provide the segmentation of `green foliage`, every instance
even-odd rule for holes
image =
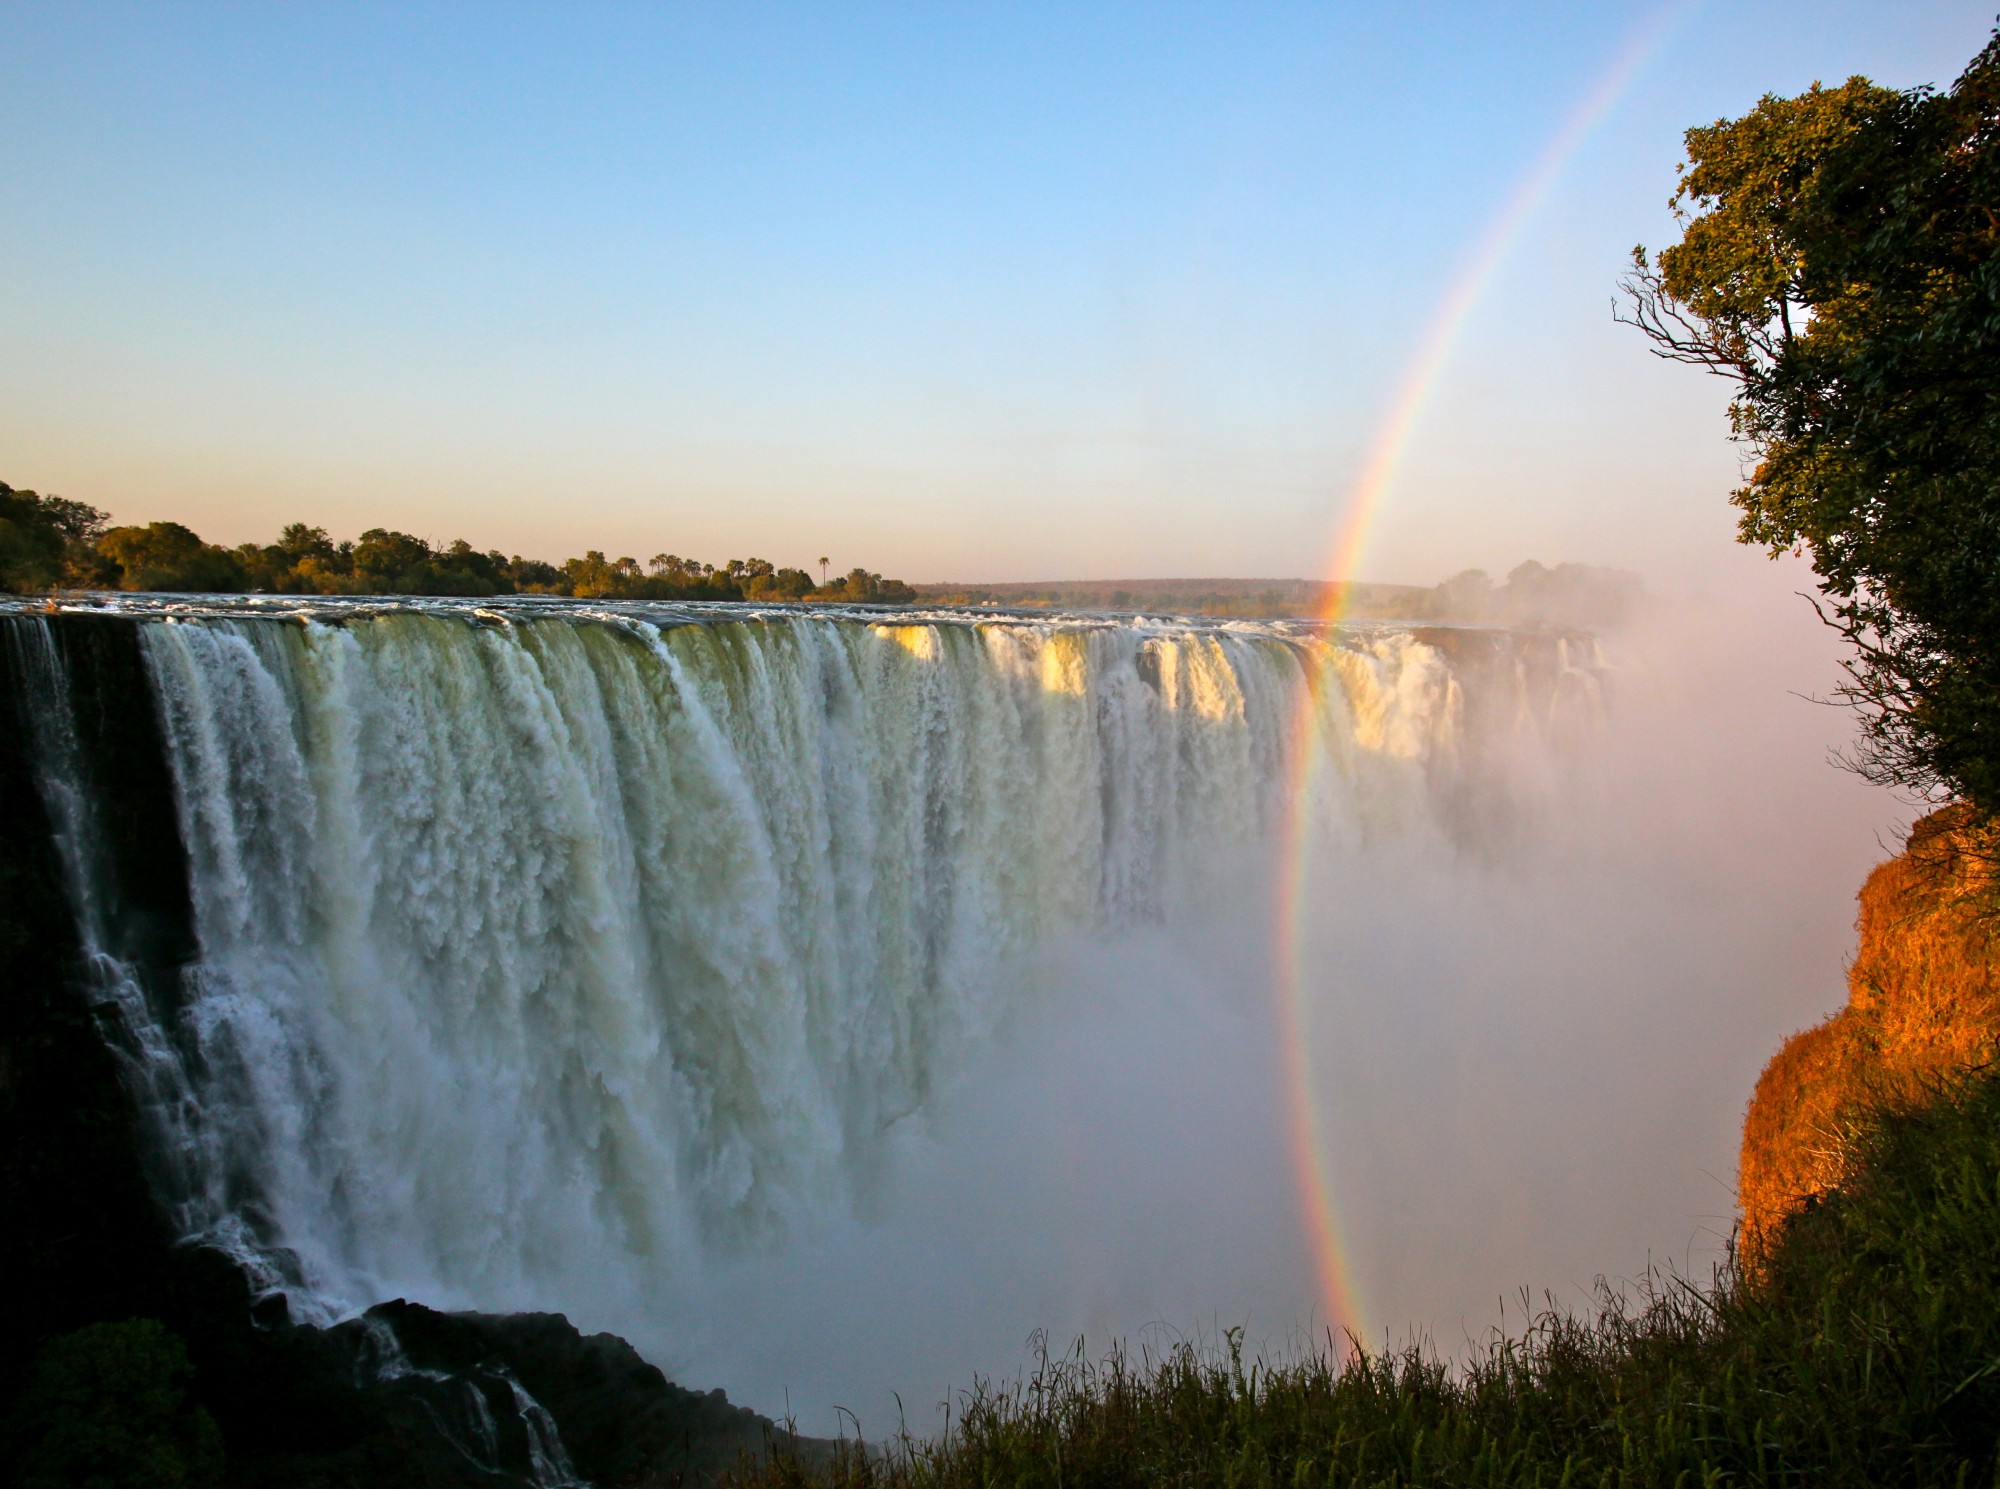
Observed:
[[[779,568],[763,559],[732,559],[722,568],[669,554],[656,555],[644,569],[632,557],[609,558],[597,549],[559,565],[491,551],[481,552],[462,539],[441,547],[414,535],[382,528],[369,529],[356,541],[335,543],[323,527],[288,523],[272,545],[245,543],[230,551],[205,542],[182,524],[166,522],[108,528],[106,515],[87,505],[0,485],[0,591],[37,592],[63,588],[346,595],[488,596],[518,593],[629,600],[835,600],[907,605],[917,598],[910,586],[860,569],[822,590],[802,568]]]
[[[754,580],[746,586],[746,598],[758,599],[800,600],[812,595],[817,588],[807,571],[795,568],[779,568],[771,575]],[[912,590],[909,600],[900,600],[896,603],[908,603],[915,598]]]
[[[742,587],[730,570],[740,571],[745,561],[735,560],[724,570],[671,555],[657,555],[644,570],[632,556],[609,561],[601,551],[591,550],[580,559],[569,559],[561,568],[557,586],[561,592],[579,597],[636,600],[734,600],[743,598]]]
[[[15,1484],[24,1489],[205,1489],[220,1482],[223,1464],[219,1432],[207,1412],[189,1398],[192,1371],[182,1341],[156,1320],[135,1319],[93,1325],[50,1342],[37,1359],[28,1385],[7,1416],[7,1438]]]
[[[97,540],[95,551],[115,568],[117,588],[133,591],[188,593],[239,592],[248,587],[247,577],[237,556],[215,545],[205,544],[193,531],[178,523],[162,521],[142,526],[112,527]]]
[[[105,529],[106,515],[82,503],[12,488],[0,482],[0,591],[31,592],[57,587],[81,574],[86,583],[96,568],[90,546]]]
[[[1039,1355],[1025,1381],[972,1391],[938,1441],[902,1437],[885,1451],[847,1451],[828,1467],[785,1452],[744,1474],[742,1489],[1111,1489],[1165,1484],[1270,1489],[1298,1486],[1690,1486],[1730,1484],[1841,1486],[1994,1484],[2000,1463],[2000,1078],[1981,1075],[1858,1133],[1854,1180],[1792,1222],[1755,1285],[1727,1272],[1706,1289],[1663,1278],[1632,1307],[1607,1289],[1592,1316],[1548,1309],[1520,1339],[1502,1339],[1458,1369],[1417,1348],[1336,1362],[1326,1352],[1246,1366],[1236,1331],[1220,1350],[1183,1346],[1158,1357]]]
[[[2000,809],[2000,260],[2000,37],[1945,92],[1884,90],[1860,78],[1788,99],[1768,97],[1746,116],[1687,132],[1688,158],[1673,204],[1685,224],[1681,241],[1651,259],[1636,250],[1632,318],[1666,355],[1717,371],[1737,384],[1731,426],[1759,457],[1749,484],[1735,494],[1743,542],[1809,553],[1827,602],[1822,612],[1855,646],[1842,695],[1862,711],[1863,737],[1852,763],[1874,780],[1971,800],[1986,814]]]
[[[842,579],[822,589],[816,598],[859,603],[912,603],[916,598],[915,592],[907,585],[857,567]]]
[[[1639,576],[1631,572],[1567,562],[1552,568],[1530,559],[1510,570],[1505,585],[1496,587],[1487,573],[1478,569],[1462,571],[1434,588],[1427,608],[1433,617],[1452,620],[1498,622],[1516,626],[1592,629],[1613,629],[1628,620],[1640,601],[1641,587]]]

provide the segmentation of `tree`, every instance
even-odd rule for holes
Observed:
[[[1493,607],[1494,586],[1488,572],[1478,569],[1467,569],[1435,586],[1437,608],[1444,619],[1476,621],[1485,619]]]
[[[508,559],[499,552],[481,552],[463,539],[437,550],[428,541],[405,533],[377,528],[365,531],[350,552],[355,593],[481,597],[513,591]],[[324,566],[325,534],[295,523],[285,530],[288,537],[307,550],[298,562],[297,571],[310,571],[308,566]]]
[[[508,572],[517,590],[524,593],[562,593],[563,571],[553,564],[516,555],[507,561]]]
[[[794,601],[814,597],[908,604],[916,598],[909,586],[860,569],[820,593],[804,568],[781,568],[762,558],[731,559],[722,567],[661,552],[643,567],[630,556],[611,559],[597,549],[559,565],[475,548],[462,539],[441,547],[419,536],[382,528],[367,529],[357,541],[334,541],[324,528],[300,522],[286,524],[273,544],[246,542],[231,550],[205,543],[190,529],[173,521],[109,528],[107,515],[85,504],[0,485],[0,591],[38,591],[64,587],[162,591],[479,597],[515,593],[560,594],[593,599]]]
[[[794,601],[803,599],[812,593],[816,587],[809,574],[801,569],[787,567],[779,569],[771,576],[745,592],[750,598],[771,598]]]
[[[880,604],[913,604],[917,597],[914,590],[903,581],[885,578],[858,566],[840,581],[820,588],[814,599]]]
[[[220,1481],[224,1467],[221,1439],[212,1417],[191,1395],[193,1372],[182,1341],[154,1319],[97,1323],[52,1341],[37,1357],[29,1381],[9,1413],[6,1428],[14,1481],[25,1489],[206,1489]]]
[[[13,488],[0,482],[0,590],[17,592],[48,589],[74,582],[102,582],[91,546],[106,528],[106,514],[81,502]]]
[[[654,556],[648,563],[649,572],[656,578],[668,584],[687,585],[699,583],[705,574],[714,572],[712,566],[704,565],[695,560],[681,558],[677,555],[662,553]]]
[[[108,529],[96,544],[97,551],[117,569],[116,587],[127,590],[184,593],[241,592],[249,583],[237,555],[204,542],[193,531],[178,523],[162,521],[140,526],[124,526]]]
[[[1628,619],[1640,596],[1640,577],[1631,572],[1567,562],[1552,569],[1530,559],[1509,572],[1506,586],[1495,596],[1498,613],[1509,625],[1601,629],[1616,627]]]
[[[421,538],[394,530],[377,528],[363,531],[353,550],[352,557],[356,574],[364,579],[371,593],[409,593],[421,591],[433,556],[429,544]]]
[[[601,550],[590,550],[581,559],[571,558],[562,567],[569,593],[579,598],[630,598],[643,577],[637,561],[629,556],[609,561]]]
[[[1821,615],[1853,645],[1839,696],[1861,712],[1861,739],[1847,762],[1870,778],[1933,797],[1964,796],[1988,818],[2000,811],[2000,257],[2000,34],[1948,90],[1888,91],[1859,78],[1787,99],[1767,96],[1746,116],[1687,131],[1688,160],[1671,203],[1684,225],[1680,241],[1652,258],[1635,249],[1627,315],[1664,355],[1717,372],[1735,383],[1731,431],[1756,457],[1748,484],[1733,494],[1742,542],[1809,555],[1822,594]]]

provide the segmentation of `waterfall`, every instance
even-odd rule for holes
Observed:
[[[1267,623],[730,612],[540,604],[132,604],[175,788],[199,952],[173,1016],[140,997],[127,1014],[156,1109],[183,1161],[183,1229],[284,1271],[292,1292],[333,1313],[403,1292],[446,1306],[519,1307],[615,1293],[636,1309],[693,1273],[706,1253],[768,1238],[848,1197],[890,1131],[921,1117],[968,1051],[1009,1017],[1008,966],[1052,938],[1174,913],[1214,864],[1257,851],[1292,814],[1341,851],[1426,833],[1465,846],[1520,813],[1532,772],[1600,706],[1595,648],[1581,639]],[[62,756],[62,704],[49,706],[45,760]],[[77,799],[63,833],[88,843],[87,802]],[[77,902],[86,942],[106,906]]]

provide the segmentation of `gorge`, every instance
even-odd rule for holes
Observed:
[[[16,862],[55,869],[68,937],[20,900],[23,940],[72,944],[32,973],[82,986],[138,1117],[137,1154],[169,1239],[232,1262],[256,1306],[301,1326],[327,1326],[391,1298],[492,1311],[563,1307],[645,1338],[670,1331],[708,1257],[770,1244],[865,1199],[892,1131],[924,1122],[927,1101],[1010,1016],[1004,971],[1050,940],[1160,918],[1297,812],[1313,840],[1351,852],[1412,836],[1490,846],[1541,787],[1515,756],[1590,731],[1603,704],[1601,658],[1586,636],[1269,623],[729,612],[549,604],[135,600],[2,615]]]
[[[1602,855],[1623,839],[1578,804],[1592,793],[1657,816],[1697,788],[1741,821],[1740,805],[1704,785],[1661,720],[1693,717],[1656,676],[1609,714],[1604,653],[1579,634],[1357,624],[613,605],[78,597],[53,613],[20,604],[4,616],[11,958],[40,1003],[8,1036],[12,1122],[46,1161],[8,1179],[32,1225],[10,1239],[16,1273],[49,1281],[17,1298],[14,1336],[28,1342],[98,1318],[163,1317],[189,1337],[202,1378],[264,1377],[266,1425],[311,1411],[270,1382],[367,1377],[413,1413],[520,1422],[485,1449],[462,1420],[443,1456],[538,1482],[516,1386],[550,1414],[581,1478],[612,1483],[706,1412],[720,1459],[761,1440],[755,1418],[670,1386],[617,1338],[591,1343],[539,1309],[621,1336],[670,1373],[782,1415],[790,1402],[850,1402],[857,1379],[941,1389],[1072,1307],[1008,1280],[1054,1265],[1123,1271],[1136,1313],[1086,1315],[1116,1329],[1163,1314],[1147,1279],[1184,1275],[1190,1311],[1295,1265],[1272,1240],[1296,1230],[1258,1104],[1270,1068],[1255,1016],[1276,844],[1296,843],[1316,886],[1302,940],[1328,1015],[1320,1097],[1386,1324],[1422,1297],[1476,1309],[1488,1275],[1565,1217],[1493,1206],[1531,1146],[1591,1167],[1614,1161],[1654,1108],[1607,1043],[1690,966],[1734,958],[1745,934],[1721,920],[1601,982],[1651,916],[1609,859],[1551,871],[1550,832],[1574,818]],[[1595,1138],[1546,1103],[1597,1067],[1630,1112]],[[1170,1249],[1110,1239],[1104,1262],[1046,1248],[1104,1209],[1126,1211]],[[1620,711],[1672,764],[1632,757],[1647,793],[1592,774]],[[613,1416],[660,1425],[607,1447],[578,1366],[630,1386]],[[1260,1216],[1237,1277],[1191,1266],[1245,1208]],[[1006,1168],[1039,1141],[1087,1204]],[[1466,1142],[1500,1079],[1525,1117]],[[1224,997],[1180,985],[1208,946]],[[1574,1251],[1618,1255],[1621,1237],[1583,1230]],[[965,1333],[896,1355],[944,1316]],[[384,1373],[379,1324],[414,1363]],[[1012,1041],[1023,1049],[997,1087],[987,1070]],[[1654,1038],[1649,1065],[1687,1063]],[[401,1420],[380,1402],[345,1419]]]

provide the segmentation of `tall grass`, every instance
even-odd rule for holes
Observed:
[[[1155,1354],[1038,1351],[1020,1381],[979,1387],[955,1403],[943,1434],[813,1457],[784,1445],[737,1476],[737,1489],[1089,1489],[1134,1485],[1210,1485],[1244,1489],[1395,1485],[1483,1486],[2000,1485],[2000,1079],[1978,1074],[1858,1130],[1845,1184],[1789,1221],[1752,1281],[1729,1269],[1703,1287],[1665,1276],[1630,1300],[1607,1291],[1591,1312],[1545,1311],[1521,1337],[1498,1339],[1471,1361],[1449,1363],[1418,1347],[1384,1354],[1308,1352],[1274,1362],[1244,1361],[1240,1334]]]

